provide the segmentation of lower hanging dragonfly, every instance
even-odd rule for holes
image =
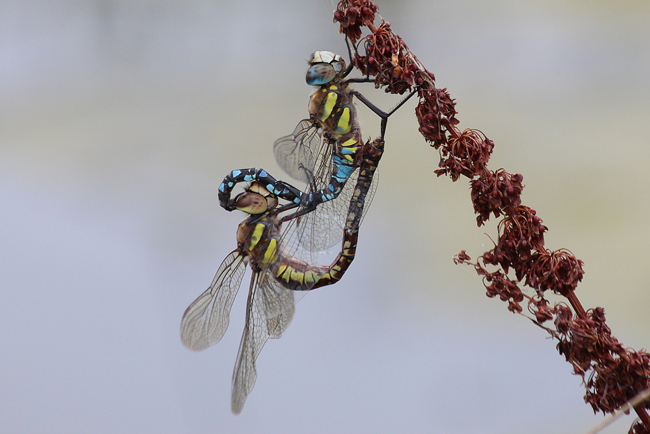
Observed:
[[[283,224],[277,197],[256,181],[236,198],[237,209],[248,213],[249,217],[239,225],[237,232],[238,247],[225,258],[209,288],[190,305],[185,312],[181,324],[181,338],[184,345],[193,350],[200,351],[220,341],[229,324],[229,313],[245,272],[246,264],[250,265],[253,273],[249,289],[246,313],[246,322],[233,374],[231,411],[236,414],[241,412],[247,396],[251,392],[257,376],[255,362],[266,341],[270,338],[279,339],[292,320],[297,291],[305,291],[332,284],[340,280],[355,257],[359,227],[367,195],[370,189],[373,176],[383,152],[383,139],[377,139],[364,145],[364,157],[353,194],[349,204],[341,251],[330,266],[311,264],[300,257],[297,226],[300,219],[293,219]]]

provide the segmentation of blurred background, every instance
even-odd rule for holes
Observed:
[[[217,185],[232,168],[263,167],[282,178],[271,145],[305,117],[311,88],[305,84],[306,59],[317,48],[345,54],[345,43],[332,19],[333,4],[326,0],[257,1],[63,0],[43,2],[4,0],[0,6],[0,433],[333,433],[457,432],[510,433],[584,432],[603,418],[583,403],[584,388],[546,334],[524,318],[510,314],[503,302],[487,298],[480,279],[470,267],[454,266],[451,257],[464,248],[474,258],[491,247],[496,225],[476,228],[467,182],[435,177],[439,155],[419,135],[411,101],[390,119],[379,188],[361,231],[357,258],[341,283],[312,292],[298,303],[293,322],[282,339],[269,341],[258,360],[258,379],[240,417],[230,413],[230,380],[244,321],[247,276],[233,309],[229,331],[218,345],[198,354],[181,346],[179,324],[185,308],[208,286],[222,259],[236,247],[235,231],[244,214],[224,212],[217,203]],[[650,344],[647,165],[650,158],[650,5],[647,1],[377,0],[381,14],[457,101],[461,128],[479,128],[497,144],[489,167],[524,174],[523,202],[535,209],[548,227],[547,247],[568,249],[585,262],[586,275],[577,292],[585,307],[604,306],[613,333],[626,347],[647,348]],[[358,88],[383,109],[398,101],[366,84]],[[379,134],[377,117],[360,107],[364,136]],[[604,432],[626,432],[633,418],[629,416]]]

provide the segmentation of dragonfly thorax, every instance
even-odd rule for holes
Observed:
[[[251,257],[255,263],[266,263],[273,259],[280,234],[280,222],[276,215],[271,216],[265,216],[253,223],[250,221],[252,217],[239,224],[237,232],[237,241],[244,254]]]

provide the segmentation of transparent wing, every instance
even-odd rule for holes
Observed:
[[[294,179],[307,183],[311,182],[314,177],[314,170],[319,156],[323,150],[324,145],[323,142],[322,130],[319,126],[308,119],[299,122],[292,134],[279,138],[274,144],[274,155],[279,166]]]
[[[277,140],[274,145],[274,152],[276,160],[280,167],[293,178],[308,183],[305,191],[309,193],[320,191],[328,186],[332,177],[333,169],[333,144],[327,142],[320,127],[308,118],[299,122],[293,133]],[[342,241],[342,231],[345,225],[348,209],[358,174],[358,168],[350,177],[339,195],[336,199],[320,204],[316,210],[300,218],[296,228],[300,235],[300,244],[306,251],[315,252],[325,251]],[[367,197],[363,215],[367,212],[377,186],[377,177],[375,173],[371,188]]]
[[[219,342],[227,329],[229,322],[229,313],[245,272],[245,256],[241,254],[239,250],[235,250],[228,255],[221,264],[210,287],[193,302],[184,313],[181,324],[181,339],[184,345],[192,350],[199,351]]]
[[[313,252],[324,251],[341,242],[349,208],[360,169],[356,169],[347,181],[338,197],[333,200],[319,204],[316,210],[297,219],[295,230],[299,233],[298,237],[303,248]],[[371,186],[365,200],[362,217],[367,213],[378,184],[377,172],[375,172]],[[325,182],[322,177],[317,176],[309,186],[308,191],[318,191],[325,187]],[[328,184],[332,171],[332,160],[330,157],[329,162],[323,160],[318,173],[329,171],[327,178]]]
[[[293,291],[285,288],[270,276],[266,274],[261,284],[262,302],[269,338],[274,339],[279,339],[290,323],[293,318],[295,310],[295,304],[302,294],[302,292]]]
[[[256,360],[264,345],[269,338],[278,339],[291,322],[294,312],[295,292],[282,287],[274,280],[264,273],[255,273],[252,279],[248,297],[246,323],[239,349],[233,375],[232,392],[232,412],[238,415],[242,409],[248,394],[252,391],[257,377],[256,368]]]

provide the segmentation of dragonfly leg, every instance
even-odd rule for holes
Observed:
[[[315,210],[319,204],[330,201],[336,198],[341,192],[349,175],[340,181],[333,176],[328,187],[313,193],[303,193],[302,200],[300,204],[299,203],[300,209],[288,215],[284,216],[281,220],[282,223],[299,217],[309,213]],[[299,205],[292,204],[287,204],[279,209],[280,211],[286,211],[294,208]]]
[[[384,139],[385,131],[388,117],[389,117],[405,104],[413,95],[417,93],[418,88],[416,88],[405,98],[401,101],[393,108],[389,112],[385,112],[379,108],[371,102],[362,94],[355,90],[349,91],[354,95],[365,105],[382,119],[381,128],[381,138]]]
[[[345,73],[341,74],[341,78],[347,77],[354,67],[352,51],[351,44],[347,35],[346,34],[345,39],[350,63],[347,67]],[[368,56],[366,54],[365,59],[366,65],[365,71],[366,71],[365,77],[352,79],[351,81],[358,82],[372,82],[375,80],[370,77],[369,73],[370,69]],[[357,44],[352,44],[355,54],[358,54],[358,45],[360,42]],[[366,52],[367,54],[367,40],[366,42]]]
[[[345,71],[341,76],[342,77],[346,77],[352,70],[354,66],[353,63],[352,52],[350,46],[349,38],[348,38],[346,34],[345,39],[345,40],[348,52],[350,63],[347,67]],[[355,45],[355,54],[357,50]]]
[[[306,203],[308,204],[302,207],[298,210],[288,215],[282,217],[280,221],[282,223],[295,219],[311,212],[315,210],[317,206],[317,202]],[[293,207],[288,207],[284,209],[280,209],[281,211],[285,211]]]

